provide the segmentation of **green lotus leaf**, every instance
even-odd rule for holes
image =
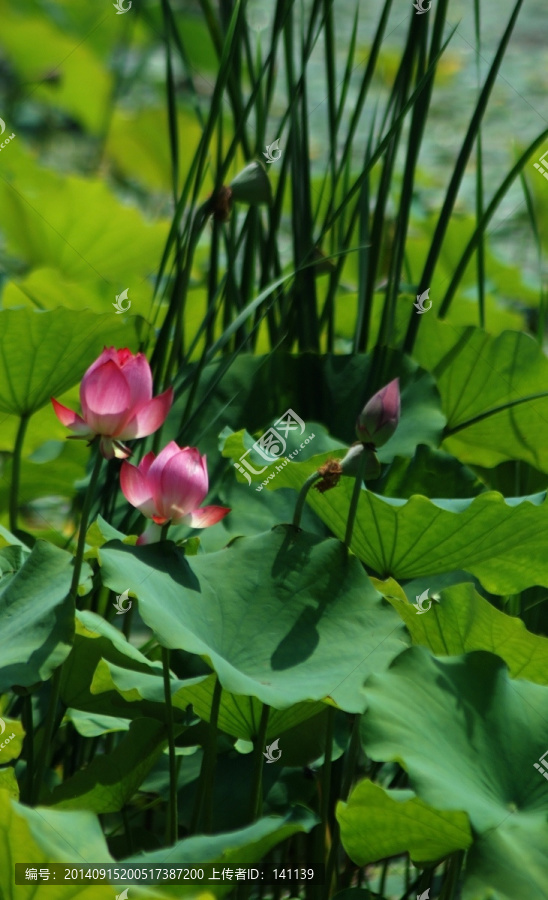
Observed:
[[[413,605],[385,595],[402,617],[415,643],[428,647],[437,656],[455,656],[472,650],[487,650],[500,656],[507,664],[512,677],[525,679],[540,684],[548,684],[548,638],[530,633],[520,619],[501,612],[475,591],[472,584],[466,583],[453,586],[439,592],[439,602],[434,602],[428,612],[419,615]]]
[[[423,647],[413,647],[400,654],[385,673],[371,676],[366,685],[367,713],[361,720],[362,741],[367,754],[375,760],[397,760],[408,773],[410,785],[421,800],[440,811],[461,811],[467,814],[474,833],[474,843],[470,851],[470,875],[465,869],[464,900],[494,896],[499,900],[514,900],[518,897],[542,897],[546,890],[546,860],[548,856],[548,793],[545,779],[535,765],[548,746],[548,687],[510,678],[503,660],[483,650],[447,659],[434,658]]]
[[[415,863],[432,863],[459,849],[467,849],[473,841],[467,817],[463,812],[441,811],[430,807],[410,791],[388,791],[368,780],[363,780],[356,785],[347,802],[338,802],[336,809],[336,816],[341,828],[341,840],[346,851],[355,863],[362,866],[378,860],[408,852]]]
[[[48,679],[54,671],[68,657],[74,631],[74,601],[68,597],[72,576],[72,555],[45,542],[39,540],[28,555],[19,547],[8,547],[0,551],[0,565],[3,575],[0,581],[0,693],[16,685],[29,687],[37,682]],[[5,569],[6,554],[19,557],[10,570]]]
[[[236,540],[219,552],[186,558],[173,544],[165,543],[133,548],[113,540],[98,550],[103,583],[117,592],[127,588],[138,597],[139,614],[163,646],[182,649],[205,657],[215,669],[224,688],[231,693],[249,695],[281,710],[303,701],[319,701],[329,696],[346,711],[363,710],[362,683],[368,672],[382,670],[403,646],[396,614],[374,589],[359,563],[340,542],[296,531],[292,526],[278,526],[270,532]]]

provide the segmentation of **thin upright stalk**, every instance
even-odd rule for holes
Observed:
[[[89,516],[100,472],[102,461],[102,456],[97,445],[95,452],[96,454],[92,471],[85,497],[80,522],[78,540],[74,564],[73,575],[70,590],[70,595],[76,600],[78,586],[82,567],[87,529]]]
[[[263,704],[258,733],[256,739],[253,757],[253,765],[252,786],[250,804],[250,817],[253,822],[259,817],[262,807],[263,794],[262,787],[263,757],[263,750],[265,745],[269,714],[270,708],[267,704]]]
[[[21,415],[19,422],[13,454],[12,461],[12,472],[9,502],[9,520],[11,533],[15,533],[17,529],[18,497],[19,489],[22,447],[29,420],[28,415]]]
[[[360,455],[358,465],[358,471],[355,479],[348,517],[344,543],[349,549],[350,547],[355,519],[366,466],[367,456],[365,452]]]
[[[90,479],[84,501],[80,522],[79,533],[71,583],[68,596],[76,601],[85,547],[85,542],[89,516],[100,472],[102,462],[102,458],[98,445],[95,450],[96,454]],[[33,791],[33,802],[36,803],[51,753],[51,743],[54,731],[55,718],[59,699],[62,665],[55,670],[51,683],[51,694],[37,767]]]
[[[176,758],[172,700],[171,695],[170,652],[168,648],[162,647],[163,680],[166,709],[166,718],[168,733],[169,756],[170,789],[168,809],[168,821],[167,826],[168,840],[170,844],[176,843],[178,836],[177,778],[177,762]]]
[[[327,717],[324,760],[321,776],[321,786],[320,809],[321,822],[317,829],[317,853],[316,864],[325,863],[331,849],[328,845],[329,835],[329,819],[331,784],[331,770],[333,739],[335,709],[329,705],[327,712]],[[330,883],[326,878],[326,897],[330,896]]]
[[[36,805],[38,801],[40,790],[44,777],[50,754],[50,746],[53,733],[56,709],[58,704],[60,688],[62,666],[59,666],[55,671],[52,677],[50,699],[44,729],[44,733],[40,751],[37,762],[35,779],[32,791],[32,805]]]
[[[213,693],[207,741],[204,751],[200,775],[191,823],[191,834],[195,833],[199,823],[201,810],[203,809],[204,833],[210,833],[213,811],[213,783],[215,774],[217,746],[217,726],[222,690],[222,685],[217,677]]]
[[[320,473],[317,471],[311,474],[303,485],[298,496],[292,523],[295,528],[299,527],[303,509],[307,494],[314,483],[317,480],[321,477]]]

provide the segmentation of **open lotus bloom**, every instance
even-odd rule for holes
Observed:
[[[152,519],[152,523],[138,539],[137,544],[150,543],[159,539],[162,524],[168,522],[189,524],[192,528],[204,528],[215,524],[230,512],[229,508],[214,506],[199,508],[209,490],[206,456],[201,457],[197,448],[187,447],[181,448],[172,440],[157,456],[150,451],[136,467],[124,461],[120,474],[121,489],[127,500],[148,518]]]
[[[164,423],[173,401],[173,392],[172,388],[153,398],[152,374],[146,357],[141,353],[133,354],[126,348],[118,350],[111,346],[105,349],[84,374],[80,387],[81,416],[51,398],[55,412],[61,423],[77,434],[72,438],[92,440],[97,435],[101,436],[100,451],[105,458],[127,458],[132,453],[121,441],[144,437],[153,433]]]
[[[356,433],[361,443],[372,444],[376,448],[380,447],[386,443],[396,430],[400,417],[400,403],[399,378],[396,378],[376,393],[366,404],[359,416],[356,425]]]

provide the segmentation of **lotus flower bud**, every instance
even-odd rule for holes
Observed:
[[[356,434],[362,443],[374,445],[375,449],[384,445],[395,432],[400,418],[400,403],[399,378],[396,378],[376,393],[367,403],[357,419],[356,428]]]

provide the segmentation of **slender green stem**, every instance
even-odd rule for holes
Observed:
[[[22,448],[27,427],[29,420],[29,416],[25,415],[21,415],[19,422],[13,454],[12,461],[12,471],[9,501],[9,520],[11,533],[15,533],[17,526],[18,502]]]
[[[293,526],[297,528],[300,527],[300,521],[306,498],[308,492],[314,483],[316,481],[321,477],[320,473],[317,471],[311,474],[303,485],[298,496],[293,519]]]
[[[257,737],[256,737],[254,753],[251,797],[250,802],[250,817],[253,822],[259,817],[262,809],[263,795],[262,785],[263,759],[263,753],[266,741],[266,737],[270,707],[266,704],[263,704]]]
[[[204,833],[210,833],[213,811],[213,785],[216,765],[217,749],[217,726],[222,690],[222,685],[217,677],[214,689],[211,708],[208,736],[201,767],[200,778],[195,801],[191,824],[191,833],[195,833],[199,823],[201,809],[203,809]]]
[[[121,811],[122,818],[127,844],[127,848],[130,855],[134,854],[134,845],[133,843],[131,827],[127,811],[127,807],[123,807]]]
[[[167,537],[171,521],[172,520],[168,520],[163,526],[162,524],[161,531],[160,540],[163,541],[167,540]]]
[[[62,666],[59,666],[54,673],[51,682],[51,691],[48,709],[40,751],[37,758],[36,773],[34,785],[32,793],[32,804],[36,805],[44,777],[50,754],[50,746],[54,728],[55,716],[59,698]]]
[[[328,848],[330,799],[331,789],[331,769],[335,708],[329,705],[327,713],[324,760],[321,777],[321,795],[320,808],[321,822],[317,829],[317,853],[316,864],[325,863],[331,847]],[[329,897],[331,885],[330,880],[326,879],[326,897]]]
[[[88,487],[86,491],[80,522],[79,533],[70,590],[68,596],[76,600],[83,560],[89,515],[102,463],[102,457],[97,445],[95,459]],[[62,666],[56,669],[51,682],[51,694],[37,766],[33,795],[33,802],[36,802],[49,760],[51,751],[51,743],[54,731],[54,725],[60,690]]]
[[[170,845],[176,843],[178,836],[177,780],[177,763],[175,749],[175,743],[172,700],[171,695],[170,656],[169,648],[162,647],[163,678],[164,684],[164,692],[166,707],[166,715],[168,732],[169,754],[170,792],[168,811],[168,837]]]
[[[440,896],[440,900],[454,900],[457,896],[457,890],[460,873],[464,857],[464,851],[461,850],[454,853],[450,858],[447,867],[447,876],[444,880],[442,892]]]
[[[95,492],[103,459],[98,446],[94,449],[96,454],[93,467],[85,497],[80,522],[77,548],[74,563],[73,575],[70,590],[70,595],[76,600],[78,587],[82,566],[89,515]]]
[[[355,714],[350,741],[348,748],[341,789],[341,800],[346,801],[348,797],[354,776],[356,767],[359,757],[361,745],[359,728],[360,724],[360,714]],[[329,853],[326,870],[326,884],[329,896],[329,891],[335,870],[340,843],[340,828],[337,820],[335,820],[333,831],[331,846]]]
[[[363,482],[367,459],[367,455],[365,452],[360,455],[358,463],[358,471],[355,480],[347,522],[347,525],[344,544],[350,548],[355,518],[357,510],[361,489]]]

